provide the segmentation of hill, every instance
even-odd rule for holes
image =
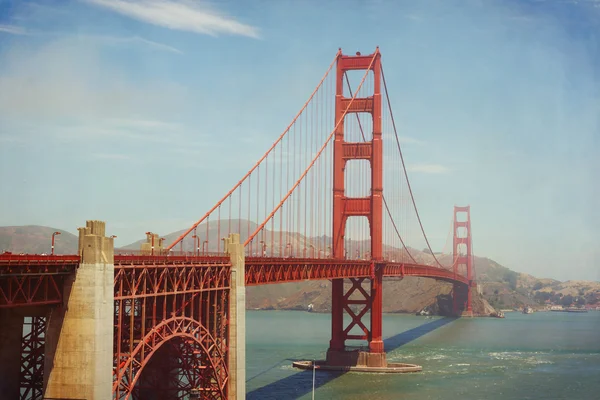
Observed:
[[[51,239],[53,232],[60,232],[61,234],[55,236],[55,254],[76,254],[78,249],[78,236],[64,230],[42,226],[30,225],[28,226],[12,226],[0,227],[0,253],[7,251],[15,253],[40,254],[45,253],[50,254],[51,250]]]

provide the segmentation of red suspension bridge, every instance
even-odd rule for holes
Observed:
[[[451,257],[434,252],[424,229],[408,177],[378,48],[373,54],[349,56],[339,51],[310,97],[282,134],[239,182],[190,228],[166,248],[156,234],[147,232],[148,240],[138,255],[113,253],[113,238],[106,238],[102,221],[88,221],[87,228],[80,228],[79,254],[70,256],[0,255],[0,351],[10,356],[4,349],[17,342],[21,345],[0,368],[0,393],[10,393],[15,398],[106,398],[106,393],[116,399],[181,399],[194,392],[201,398],[244,398],[244,286],[323,279],[332,281],[332,322],[327,364],[350,365],[356,357],[347,346],[352,343],[367,343],[360,359],[369,367],[383,367],[387,364],[382,337],[382,286],[384,277],[422,276],[452,283],[454,315],[472,315],[471,292],[474,281],[469,207],[454,207]],[[72,378],[87,367],[81,366],[69,341],[111,342],[103,348],[80,349],[80,358],[92,350],[94,359],[87,385]],[[406,243],[421,243],[430,251],[427,260]],[[82,321],[96,324],[96,330],[82,328]]]

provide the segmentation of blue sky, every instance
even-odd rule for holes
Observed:
[[[471,204],[475,254],[489,257],[515,270],[551,278],[600,280],[600,202],[600,1],[435,0],[429,1],[238,1],[203,2],[154,0],[0,1],[0,156],[1,200],[0,225],[42,224],[74,231],[88,219],[103,219],[122,245],[139,239],[146,230],[166,233],[187,227],[208,209],[247,171],[291,120],[315,86],[340,46],[346,53],[370,53],[379,44],[416,200],[434,250],[444,246],[453,205]]]

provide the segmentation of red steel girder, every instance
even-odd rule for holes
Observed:
[[[231,265],[227,257],[206,259],[198,257],[184,258],[168,258],[124,256],[115,261],[115,290],[113,395],[117,399],[140,399],[154,385],[165,398],[182,398],[188,395],[190,390],[199,388],[206,398],[225,399],[227,395],[228,372],[227,368],[229,331],[229,301]],[[155,380],[157,362],[152,360],[153,355],[164,356],[163,346],[168,346],[168,364],[162,367],[169,369],[171,378],[158,384]]]
[[[342,142],[343,152],[343,159],[346,160],[352,159],[357,160],[362,159],[366,160],[370,160],[372,156],[372,146],[370,143],[360,142]]]
[[[344,340],[368,340],[370,336],[370,331],[362,321],[362,319],[367,312],[371,310],[371,296],[364,289],[362,285],[366,278],[349,278],[350,282],[352,283],[352,287],[345,293],[343,300],[343,306],[345,311],[351,318],[350,322],[343,331]],[[350,332],[356,325],[363,331],[363,335],[350,334]],[[351,308],[350,305],[362,305],[363,307],[357,315]],[[359,300],[351,300],[350,297],[356,292],[360,293],[363,297]]]
[[[267,258],[247,257],[245,263],[246,275],[245,273],[246,286],[255,285],[310,280],[332,279],[346,277],[368,277],[371,273],[370,263],[358,260],[309,259],[283,258]]]
[[[20,394],[20,399],[35,400],[42,400],[43,396],[44,363],[45,345],[46,317],[37,317],[26,317],[24,323],[25,327],[24,332],[29,331],[23,334],[21,345]]]
[[[0,273],[19,271],[12,268],[19,266],[22,267],[29,267],[31,271],[42,272],[60,272],[71,271],[79,265],[80,259],[79,255],[52,255],[22,254],[2,253],[0,256]],[[29,271],[29,269],[25,269],[25,271]]]
[[[45,275],[16,275],[4,275],[0,274],[0,308],[41,305],[60,304],[62,300],[63,283],[66,275],[53,275],[49,274]]]
[[[246,285],[250,286],[266,284],[312,280],[371,277],[373,273],[372,262],[367,260],[308,259],[300,258],[276,258],[246,257]],[[383,275],[390,277],[401,277],[405,276],[426,277],[449,282],[468,284],[468,280],[463,275],[456,275],[450,270],[428,265],[395,263],[377,263],[383,266]]]

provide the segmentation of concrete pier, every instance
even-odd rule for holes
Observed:
[[[229,331],[229,379],[228,398],[231,400],[246,399],[245,374],[245,302],[245,250],[239,239],[239,234],[231,234],[225,241],[225,247],[226,251],[230,256],[232,265],[230,297],[229,304],[229,316],[230,320]]]
[[[46,351],[44,369],[44,398],[66,398],[93,400],[112,399],[114,284],[114,248],[113,239],[105,237],[105,223],[101,221],[87,221],[85,228],[79,228],[79,250],[82,260],[77,272],[65,284],[63,306],[53,309],[49,315],[46,337]]]

